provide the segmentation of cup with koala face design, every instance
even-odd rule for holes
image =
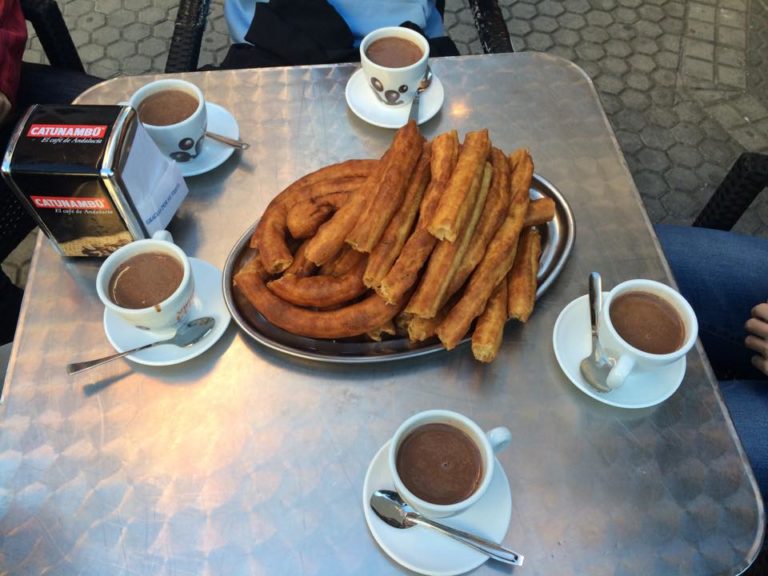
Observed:
[[[401,27],[384,27],[369,33],[362,41],[360,48],[362,68],[369,86],[384,105],[391,106],[399,106],[410,104],[414,97],[419,84],[426,72],[429,54],[429,45],[425,37],[412,30]]]
[[[205,99],[202,92],[195,84],[180,79],[166,78],[151,82],[143,86],[131,96],[129,104],[137,110],[139,118],[148,133],[162,152],[177,162],[188,162],[195,159],[201,152],[204,142],[207,125],[207,111]]]

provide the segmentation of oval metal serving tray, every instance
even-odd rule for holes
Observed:
[[[232,278],[237,270],[256,253],[249,246],[249,241],[256,224],[253,224],[240,238],[228,256],[223,273],[223,290],[226,303],[234,320],[251,338],[272,349],[295,357],[325,362],[350,364],[386,362],[425,355],[444,350],[439,341],[435,338],[422,342],[410,342],[406,337],[396,337],[379,342],[348,340],[321,340],[294,335],[273,325],[257,312],[237,290],[233,290]],[[555,200],[556,210],[554,220],[540,227],[542,234],[542,250],[538,275],[537,298],[541,297],[559,275],[572,250],[575,236],[575,225],[570,207],[560,192],[549,182],[535,173],[530,189],[532,199],[548,196]],[[468,336],[461,343],[470,341]]]

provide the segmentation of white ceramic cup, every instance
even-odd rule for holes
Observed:
[[[385,27],[373,31],[364,37],[360,45],[360,52],[362,68],[368,85],[382,103],[391,106],[398,106],[410,103],[413,99],[417,89],[426,72],[429,54],[429,43],[422,35],[412,30],[401,27]],[[386,37],[396,37],[408,40],[416,44],[422,50],[422,57],[414,64],[408,66],[395,68],[385,67],[371,61],[368,57],[366,51],[370,44],[377,40]]]
[[[485,433],[473,420],[456,412],[445,410],[430,410],[415,414],[402,423],[393,436],[389,446],[388,463],[396,489],[403,499],[415,509],[427,517],[438,518],[453,516],[469,508],[481,499],[490,485],[495,465],[495,454],[508,446],[511,440],[511,432],[505,427],[497,427]],[[482,476],[478,488],[465,500],[452,504],[445,505],[431,503],[416,496],[405,486],[398,473],[396,462],[400,446],[410,433],[421,426],[432,423],[441,423],[453,426],[465,433],[477,446],[480,452],[482,461]]]
[[[205,99],[203,93],[195,84],[179,79],[162,79],[148,83],[136,91],[131,97],[128,104],[138,111],[140,105],[149,95],[168,90],[178,90],[191,94],[198,102],[198,106],[192,114],[180,122],[173,124],[160,126],[142,122],[146,130],[162,152],[177,162],[187,162],[197,157],[200,153],[204,144],[205,134],[207,127],[207,115]]]
[[[130,324],[140,329],[154,332],[161,336],[170,335],[188,318],[194,296],[194,281],[189,260],[185,253],[174,243],[169,232],[163,230],[155,233],[152,238],[134,241],[113,252],[103,263],[98,272],[96,281],[97,293],[104,306]],[[183,277],[178,287],[171,296],[151,307],[136,309],[125,308],[117,305],[108,297],[109,283],[118,266],[133,256],[149,252],[158,252],[171,255],[183,265]]]
[[[622,386],[630,374],[636,370],[652,370],[664,367],[682,358],[693,346],[697,338],[698,324],[696,316],[691,306],[680,293],[668,286],[659,282],[643,279],[633,279],[618,284],[604,297],[599,322],[599,339],[605,353],[616,361],[607,378],[607,386],[612,389]],[[610,313],[611,303],[619,296],[628,292],[647,292],[660,297],[674,307],[683,323],[685,331],[682,345],[673,352],[665,354],[655,354],[639,350],[622,339],[611,322]]]

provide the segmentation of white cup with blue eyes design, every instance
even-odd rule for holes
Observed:
[[[388,106],[402,106],[411,103],[421,80],[424,78],[427,68],[429,53],[429,44],[425,37],[411,29],[400,27],[386,27],[372,31],[362,41],[360,47],[361,64],[368,85],[381,103]]]
[[[201,153],[204,143],[207,126],[207,115],[205,98],[201,90],[193,83],[178,79],[162,79],[148,83],[135,92],[127,103],[138,111],[139,118],[147,132],[162,152],[177,162],[188,162],[193,160]]]

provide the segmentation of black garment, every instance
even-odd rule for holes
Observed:
[[[19,288],[15,286],[5,274],[0,272],[0,319],[0,345],[5,344],[13,340],[14,335],[23,295],[23,291]],[[2,382],[0,382],[0,391],[2,388]]]
[[[16,123],[30,105],[37,103],[44,104],[56,104],[69,103],[83,91],[99,82],[99,78],[60,68],[37,64],[23,63],[15,113],[7,122],[0,126],[0,154],[4,154]],[[5,259],[37,224],[7,185],[4,178],[0,177],[0,262]],[[21,303],[22,291],[11,283],[6,275],[0,270],[0,345],[12,341]]]
[[[272,0],[268,3],[257,3],[254,18],[245,38],[248,42],[231,46],[220,68],[228,69],[321,64],[359,61],[359,50],[354,47],[354,37],[346,23],[334,8],[324,0]],[[431,56],[458,56],[459,52],[454,43],[447,37],[429,39]],[[406,22],[401,25],[423,33],[420,28],[411,22]]]

